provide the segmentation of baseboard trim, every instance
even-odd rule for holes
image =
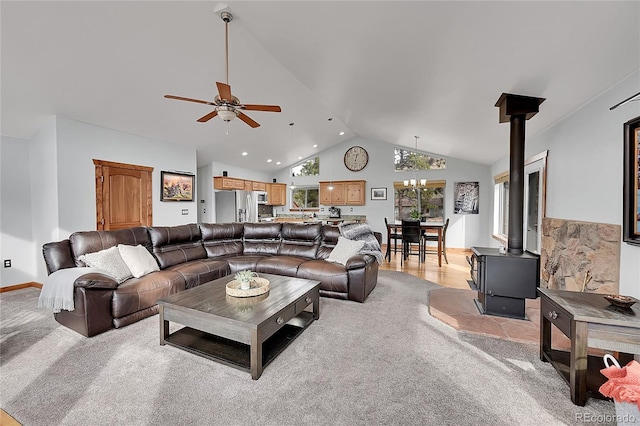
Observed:
[[[35,282],[28,282],[26,283],[18,284],[4,287],[0,287],[0,293],[18,290],[26,288],[34,287],[35,288],[42,289],[43,285],[39,283]]]

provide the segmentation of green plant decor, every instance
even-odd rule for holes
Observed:
[[[421,215],[419,211],[417,210],[412,210],[410,213],[410,217],[413,219],[420,219]]]
[[[241,282],[245,282],[250,281],[255,277],[258,275],[254,272],[249,270],[244,270],[236,273],[234,277],[237,281]]]

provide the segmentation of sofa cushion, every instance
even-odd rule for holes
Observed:
[[[360,252],[364,246],[365,242],[363,241],[356,241],[350,240],[341,236],[339,237],[337,245],[333,249],[330,255],[326,260],[330,262],[335,262],[340,264],[345,265],[350,258],[354,256]]]
[[[85,231],[72,233],[69,239],[76,266],[85,266],[78,258],[84,254],[97,252],[108,248],[117,246],[119,244],[136,245],[140,244],[150,249],[150,242],[147,228],[143,227],[134,227],[125,229],[110,231]]]
[[[229,264],[225,260],[209,259],[201,259],[181,264],[175,265],[167,269],[178,272],[184,277],[186,289],[191,288],[199,285],[222,277],[230,274]]]
[[[153,253],[158,261],[161,269],[181,263],[183,263],[193,260],[206,258],[206,252],[202,244],[200,229],[197,224],[184,225],[169,227],[153,227],[149,228],[149,233],[153,249]]]
[[[321,223],[311,224],[283,223],[281,231],[281,241],[278,254],[288,256],[299,256],[311,259],[315,259],[319,248],[322,234],[321,229]]]
[[[113,292],[112,309],[112,314],[114,318],[120,318],[141,310],[148,308],[156,304],[158,299],[183,290],[185,289],[185,281],[182,275],[175,271],[169,271],[168,270],[150,273],[140,278],[132,278],[119,285],[117,289]]]
[[[152,272],[158,271],[159,267],[153,255],[144,247],[140,245],[134,246],[119,244],[117,247],[122,258],[134,277],[138,278]]]
[[[244,228],[242,223],[228,223],[226,224],[200,224],[203,245],[209,258],[241,255],[243,251],[242,237]]]
[[[280,244],[280,233],[282,224],[275,222],[265,222],[261,223],[244,223],[243,244],[243,255],[277,255]]]
[[[258,262],[266,256],[258,256],[243,255],[239,256],[224,257],[224,261],[228,263],[231,275],[239,271],[248,269],[255,271],[257,267]]]
[[[263,257],[256,265],[255,271],[259,273],[266,273],[296,277],[298,266],[308,260],[303,258],[279,255],[281,256]]]
[[[301,278],[317,280],[321,281],[320,289],[327,292],[347,294],[349,288],[348,275],[343,265],[337,263],[333,263],[322,260],[311,260],[303,263],[298,266],[297,277]]]
[[[340,236],[340,232],[338,227],[333,225],[324,225],[322,228],[322,238],[321,243],[316,256],[317,259],[324,259],[328,258],[331,252],[337,243],[338,239]]]
[[[93,253],[88,253],[80,256],[79,260],[87,266],[103,270],[115,279],[117,283],[121,283],[132,277],[132,273],[122,258],[116,246],[110,248]]]

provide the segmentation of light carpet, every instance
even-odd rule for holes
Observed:
[[[539,361],[537,345],[511,342],[454,330],[428,315],[429,290],[439,286],[401,272],[380,271],[378,285],[364,304],[321,297],[320,317],[265,369],[259,381],[252,381],[249,374],[159,343],[158,316],[87,339],[55,322],[50,311],[37,308],[38,289],[26,289],[0,294],[0,347],[1,407],[25,425],[347,425],[536,425],[575,424],[590,418],[589,424],[612,424],[615,409],[612,402],[590,399],[584,408],[571,404],[568,386],[549,364]]]

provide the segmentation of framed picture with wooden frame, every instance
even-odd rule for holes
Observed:
[[[640,245],[640,116],[628,121],[624,125],[624,163],[623,196],[623,240],[629,244]]]
[[[194,190],[195,176],[191,174],[185,173],[166,171],[161,171],[161,201],[194,201],[194,196],[193,192]]]

